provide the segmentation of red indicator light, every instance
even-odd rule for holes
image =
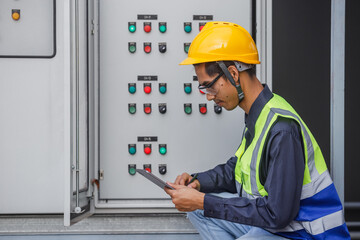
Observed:
[[[145,53],[150,53],[151,51],[151,46],[145,46],[144,49]]]
[[[151,173],[151,168],[145,168],[146,171],[150,173]]]
[[[151,107],[146,107],[145,106],[144,111],[146,114],[150,114],[151,112]]]
[[[203,92],[203,91],[199,89],[199,91],[201,94],[205,94],[205,92]]]
[[[145,147],[144,149],[144,153],[148,155],[151,153],[151,148],[149,147]],[[150,171],[151,173],[151,168]],[[145,168],[145,170],[146,170],[146,169]]]
[[[150,86],[145,86],[144,88],[144,92],[147,94],[151,93],[151,89],[152,90]]]
[[[203,25],[199,27],[199,31],[201,31],[203,29],[204,25]]]
[[[200,107],[200,111],[202,114],[206,114],[207,110],[207,108],[203,106],[204,107]]]
[[[151,26],[149,25],[145,25],[144,27],[144,31],[148,33],[151,32]]]

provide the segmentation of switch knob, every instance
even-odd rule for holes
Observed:
[[[214,111],[216,114],[220,114],[222,111],[222,107],[217,105],[214,105]]]
[[[165,53],[167,49],[166,44],[165,43],[161,43],[161,45],[159,42],[159,49],[160,53]]]
[[[159,173],[162,175],[166,174],[167,170],[167,168],[166,164],[160,164],[159,167]]]
[[[166,104],[159,104],[159,112],[162,114],[166,113],[167,108],[166,110]]]

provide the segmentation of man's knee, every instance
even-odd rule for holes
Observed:
[[[188,212],[187,214],[187,218],[193,223],[197,221],[199,221],[203,219],[204,219],[204,214],[203,210],[196,210],[192,212]]]

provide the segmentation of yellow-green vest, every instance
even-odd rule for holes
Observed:
[[[343,215],[342,206],[330,176],[322,153],[316,141],[306,125],[289,103],[279,96],[275,94],[263,108],[255,124],[255,132],[252,141],[245,151],[246,140],[245,133],[240,146],[235,154],[238,159],[235,169],[235,178],[239,195],[252,199],[253,198],[268,196],[268,193],[260,181],[260,172],[259,170],[267,137],[271,128],[280,116],[281,117],[292,119],[297,122],[300,127],[304,150],[305,166],[302,192],[300,203],[300,209],[298,215],[288,226],[283,229],[271,229],[271,231],[289,238],[303,236],[305,240],[309,237],[317,239],[316,236],[320,239],[328,234],[331,229],[340,230],[338,234],[346,236],[347,230]],[[328,198],[334,205],[313,213],[308,210],[309,204],[318,204],[319,198],[326,201]],[[323,224],[324,218],[330,225]],[[336,234],[331,231],[331,235]],[[249,130],[245,129],[245,132]]]

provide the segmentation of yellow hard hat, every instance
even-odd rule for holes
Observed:
[[[239,61],[248,64],[260,64],[257,48],[250,34],[242,27],[236,24],[228,22],[221,22],[208,22],[196,37],[195,37],[190,46],[187,58],[179,64],[182,65],[187,65],[207,62],[224,61]]]

